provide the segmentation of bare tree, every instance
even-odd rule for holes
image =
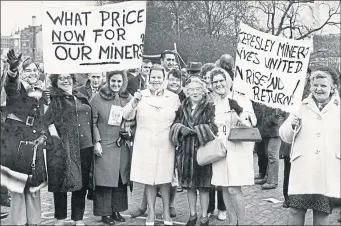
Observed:
[[[304,0],[306,1],[289,0],[287,1],[277,1],[273,0],[271,1],[258,1],[254,3],[252,7],[255,9],[260,18],[266,18],[265,26],[260,24],[258,28],[263,31],[277,36],[282,35],[289,38],[293,38],[298,40],[306,38],[321,30],[326,26],[340,26],[340,1],[317,2]],[[318,18],[317,11],[323,7],[327,7],[328,14],[325,19]],[[305,20],[304,16],[308,16],[310,20]]]

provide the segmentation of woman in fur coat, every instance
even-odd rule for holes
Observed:
[[[188,97],[183,102],[176,113],[176,117],[170,131],[170,136],[173,143],[177,148],[176,155],[176,162],[180,186],[184,189],[187,189],[190,211],[190,217],[187,225],[195,225],[197,220],[196,207],[197,195],[196,190],[199,190],[200,200],[202,212],[202,218],[200,221],[201,225],[209,225],[209,219],[207,215],[209,200],[209,190],[211,186],[212,169],[212,165],[199,166],[196,159],[197,153],[199,147],[214,139],[213,134],[216,134],[217,128],[214,122],[215,109],[212,102],[210,102],[206,92],[205,84],[199,78],[190,78],[186,83],[185,88]]]

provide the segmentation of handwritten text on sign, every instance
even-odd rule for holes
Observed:
[[[43,23],[44,65],[46,73],[84,73],[101,72],[138,67],[142,65],[142,60],[144,37],[146,22],[146,1],[132,1],[106,5],[104,6],[90,7],[79,9],[49,7],[45,5],[43,13]]]
[[[254,101],[259,102],[274,108],[280,108],[285,111],[292,112],[299,107],[303,92],[305,79],[312,45],[311,41],[304,41],[288,39],[281,37],[271,35],[261,32],[241,23],[240,28],[236,58],[234,89],[239,92],[243,93],[249,98]]]

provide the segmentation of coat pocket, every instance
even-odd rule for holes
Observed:
[[[301,149],[295,149],[291,152],[290,157],[290,162],[293,162],[294,161],[298,158],[302,156],[302,154],[303,154]]]

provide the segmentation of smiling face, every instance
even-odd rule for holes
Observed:
[[[218,74],[214,76],[211,83],[212,84],[212,88],[214,92],[220,95],[224,95],[227,91],[228,87],[228,85],[227,81],[222,74]]]
[[[91,73],[89,77],[90,81],[91,87],[96,88],[100,88],[98,87],[102,84],[103,80],[103,75],[100,73],[93,73],[92,75]]]
[[[70,90],[72,94],[73,82],[73,80],[71,75],[69,74],[60,74],[58,77],[57,83],[57,87],[65,91],[66,92],[70,93]]]
[[[181,86],[181,82],[180,78],[178,78],[174,76],[172,76],[174,75],[170,73],[168,79],[168,84],[167,88],[171,91],[175,92],[179,90]]]
[[[161,63],[164,68],[168,71],[172,70],[174,67],[176,63],[175,60],[175,55],[173,54],[165,54],[165,55],[164,59],[161,59]]]
[[[204,94],[204,90],[202,86],[202,85],[197,82],[191,82],[186,86],[187,92],[190,98],[193,103],[197,103],[203,98]]]
[[[323,74],[328,76],[322,78],[322,77],[313,78],[311,82],[311,85],[310,90],[312,94],[319,103],[324,103],[328,102],[332,93],[333,93],[333,89],[334,89],[332,80],[331,76],[324,73]]]
[[[23,78],[25,78],[25,81],[32,85],[37,83],[39,78],[39,72],[37,67],[36,64],[32,63],[29,66],[24,69],[23,70]]]
[[[155,89],[159,89],[162,85],[162,84],[164,81],[164,75],[162,71],[160,70],[152,70],[150,75],[150,79],[149,82],[153,87]]]
[[[119,92],[123,84],[123,78],[121,74],[116,74],[112,75],[112,76],[109,81],[109,85],[110,89],[114,92]]]

